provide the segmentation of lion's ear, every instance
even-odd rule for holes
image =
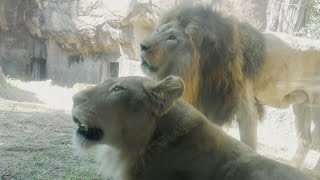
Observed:
[[[144,83],[144,87],[147,91],[151,98],[153,106],[154,112],[157,116],[161,116],[171,109],[171,108],[175,103],[182,95],[184,91],[184,84],[183,79],[177,76],[169,76],[156,83]]]

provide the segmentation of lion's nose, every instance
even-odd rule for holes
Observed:
[[[72,97],[73,101],[74,106],[75,105],[78,105],[83,103],[87,101],[88,99],[85,95],[84,93],[80,92],[78,93],[77,93]]]
[[[151,47],[143,43],[140,44],[141,51],[145,51],[149,49]]]

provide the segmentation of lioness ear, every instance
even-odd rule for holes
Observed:
[[[144,88],[146,89],[152,100],[154,112],[157,116],[161,116],[171,109],[171,108],[175,103],[182,95],[184,91],[184,84],[183,79],[177,76],[169,76],[156,83],[152,83],[148,82],[144,83]]]

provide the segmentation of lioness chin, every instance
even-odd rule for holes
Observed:
[[[117,152],[120,169],[114,171],[122,171],[115,176],[111,174],[107,175],[115,179],[134,180],[200,180],[247,179],[272,180],[276,179],[283,180],[309,180],[311,177],[293,168],[259,155],[246,145],[229,136],[189,104],[180,99],[184,90],[184,84],[181,78],[174,76],[170,76],[160,81],[154,81],[141,77],[130,77],[110,79],[101,84],[75,94],[73,98],[74,105],[72,111],[73,120],[79,127],[75,134],[75,143],[79,146],[86,149],[96,145],[108,145],[113,147]],[[107,158],[104,164],[108,163]]]

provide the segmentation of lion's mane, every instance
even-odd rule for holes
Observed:
[[[247,82],[253,80],[258,73],[263,63],[265,46],[263,35],[249,24],[238,21],[231,17],[223,15],[221,12],[207,7],[183,7],[179,9],[175,9],[162,18],[160,25],[172,22],[176,22],[178,26],[184,28],[188,33],[189,37],[194,49],[194,53],[190,60],[188,65],[181,65],[181,68],[177,68],[173,74],[182,76],[186,83],[186,90],[184,97],[187,101],[191,102],[207,116],[218,124],[222,125],[233,118],[235,108],[243,99]],[[258,109],[262,114],[262,109],[259,105]]]

